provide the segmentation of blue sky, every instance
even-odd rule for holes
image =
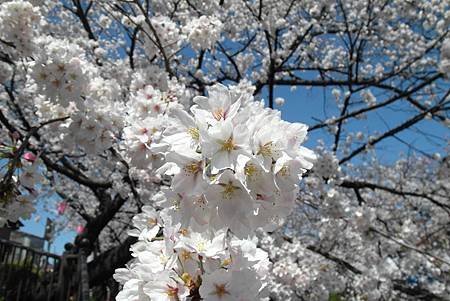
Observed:
[[[331,89],[316,88],[308,89],[300,87],[292,93],[288,87],[277,87],[275,90],[275,97],[282,97],[286,99],[285,104],[280,107],[275,107],[282,112],[283,119],[292,122],[301,122],[313,126],[319,122],[313,118],[322,119],[340,115],[336,108],[334,97],[331,94]],[[382,133],[404,122],[418,113],[415,108],[412,112],[410,107],[402,102],[398,104],[385,108],[380,108],[367,115],[367,119],[359,121],[354,120],[349,124],[345,126],[345,129],[354,132],[360,131],[364,133]],[[419,124],[401,132],[395,136],[412,145],[419,150],[428,153],[440,152],[442,155],[445,151],[443,147],[450,138],[450,131],[442,125],[432,120],[423,120]],[[386,139],[376,146],[378,159],[382,162],[389,164],[395,161],[401,153],[406,153],[410,151],[408,146],[404,144],[397,139],[391,137]],[[310,133],[309,138],[305,145],[313,149],[317,144],[317,139],[323,139],[327,146],[332,146],[334,137],[327,133],[321,130],[317,130]],[[440,142],[439,146],[434,144],[434,142]],[[438,139],[446,139],[442,142]],[[383,97],[377,100],[382,101]]]
[[[57,216],[56,207],[57,199],[51,199],[47,200],[49,204],[49,208],[47,210],[43,207],[43,203],[38,201],[35,215],[29,220],[22,220],[24,227],[21,228],[20,231],[30,233],[38,236],[43,238],[45,231],[45,227],[47,218],[50,218],[54,220]],[[56,236],[54,241],[50,248],[50,253],[61,254],[64,250],[64,245],[68,242],[72,242],[77,234],[69,229],[65,229]],[[48,251],[48,245],[46,241],[45,251]],[[39,216],[38,220],[36,218]]]

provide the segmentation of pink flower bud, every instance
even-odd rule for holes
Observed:
[[[77,234],[81,234],[83,233],[85,229],[83,225],[78,225],[76,228],[76,232]]]
[[[68,205],[66,202],[62,202],[58,203],[57,207],[57,211],[59,215],[63,215],[64,214],[66,209]]]
[[[36,160],[36,156],[32,153],[30,152],[28,152],[23,155],[23,159],[24,159],[30,162],[34,162]]]

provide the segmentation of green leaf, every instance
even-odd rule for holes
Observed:
[[[328,301],[344,301],[341,296],[340,293],[334,292],[333,292],[329,294],[329,298]]]

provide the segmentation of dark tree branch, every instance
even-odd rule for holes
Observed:
[[[89,274],[89,283],[90,287],[101,285],[106,280],[110,278],[114,273],[116,268],[123,266],[132,259],[130,251],[130,246],[138,240],[134,237],[128,237],[122,244],[103,253],[88,264]]]

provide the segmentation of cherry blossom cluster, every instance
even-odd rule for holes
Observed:
[[[446,0],[415,1],[393,0],[213,1],[154,0],[150,1],[34,1],[2,0],[0,6],[0,142],[3,153],[1,176],[11,180],[1,187],[0,222],[30,217],[33,203],[59,214],[58,226],[92,238],[94,265],[108,257],[116,269],[120,251],[133,241],[127,235],[133,216],[135,229],[130,232],[140,242],[131,248],[135,260],[117,277],[125,286],[120,299],[237,299],[256,300],[268,295],[271,300],[372,300],[447,299],[450,294],[448,225],[450,221],[448,140],[444,131],[450,123],[448,116],[449,37],[450,3]],[[282,122],[279,113],[265,108],[258,100],[268,95],[269,105],[284,106],[286,117],[295,121],[291,100],[308,105],[301,110],[311,114],[310,138],[327,141],[314,150],[318,158],[300,185],[300,175],[311,166],[313,154],[297,146],[306,134],[306,126]],[[395,154],[407,147],[410,158]],[[41,124],[53,119],[61,120],[41,128]],[[18,150],[24,141],[29,141],[24,152]],[[108,249],[113,256],[97,256]],[[318,109],[317,101],[324,101],[323,111]],[[12,136],[18,145],[8,146]],[[216,83],[231,85],[228,90]]]
[[[88,84],[87,67],[82,55],[83,51],[78,45],[71,43],[66,40],[60,40],[47,37],[43,37],[38,43],[44,47],[44,51],[39,52],[39,55],[34,63],[33,72],[32,76],[36,83],[40,92],[52,101],[64,107],[68,107],[72,102],[79,106],[82,102],[81,96],[85,92]]]
[[[164,95],[150,86],[136,93],[130,114],[136,125],[124,128],[131,165],[141,168],[158,168],[157,173],[172,176],[170,188],[162,189],[153,199],[156,210],[149,206],[143,207],[143,212],[133,218],[135,229],[129,233],[140,240],[132,248],[134,260],[128,269],[118,269],[115,278],[125,285],[117,300],[127,300],[134,298],[157,300],[186,300],[187,296],[199,295],[203,300],[252,300],[264,298],[265,294],[263,282],[269,267],[268,254],[257,248],[252,238],[256,229],[261,228],[271,230],[279,226],[295,205],[301,175],[310,168],[315,157],[313,152],[300,146],[306,136],[306,125],[294,124],[281,120],[279,112],[264,108],[263,103],[251,101],[251,96],[237,93],[221,85],[215,85],[208,89],[208,97],[198,96],[194,98],[195,105],[190,108],[191,115],[174,102],[163,102]]]
[[[12,74],[12,70],[11,66],[4,62],[0,62],[0,83],[2,83],[7,80],[9,79]]]
[[[278,300],[321,300],[327,297],[331,299],[337,297],[349,300],[378,300],[383,297],[388,300],[407,299],[406,295],[411,289],[427,291],[439,298],[447,296],[449,291],[447,272],[450,268],[450,258],[447,253],[438,247],[448,241],[444,233],[436,234],[448,220],[448,213],[439,206],[445,206],[445,198],[437,197],[438,207],[421,197],[402,200],[396,195],[380,191],[358,190],[356,197],[343,187],[348,186],[349,176],[346,169],[340,168],[335,155],[320,146],[316,152],[318,158],[311,173],[305,180],[305,187],[300,191],[301,202],[286,226],[269,235],[262,233],[260,241],[261,247],[269,253],[269,257],[274,264],[268,283],[271,298]],[[374,158],[369,164],[370,168],[352,168],[352,177],[360,179],[361,183],[370,182],[381,186],[396,187],[401,186],[404,191],[422,191],[416,194],[427,194],[431,191],[447,191],[448,183],[441,180],[448,177],[449,163],[441,162],[439,168],[431,167],[434,163],[429,159],[413,157],[409,159],[400,160],[390,167],[381,167]],[[424,230],[435,234],[433,246],[427,247],[423,245],[427,235]],[[423,185],[426,179],[433,179],[433,184]],[[349,249],[358,250],[357,254],[345,251]],[[385,257],[383,251],[391,255]]]
[[[64,131],[64,141],[67,148],[72,149],[80,146],[88,153],[96,154],[103,153],[107,148],[111,147],[117,136],[119,136],[124,126],[124,122],[122,114],[123,110],[123,105],[115,103],[111,101],[118,97],[121,92],[119,86],[115,80],[105,80],[100,77],[92,78],[91,83],[87,86],[86,98],[82,105],[70,115],[70,123]]]
[[[41,15],[38,7],[34,6],[29,2],[18,0],[13,1],[7,1],[0,4],[0,39],[6,43],[0,43],[0,49],[4,50],[8,53],[14,53],[14,49],[22,56],[30,56],[35,48],[36,46],[34,42],[34,30],[39,24],[41,20]]]
[[[0,227],[3,227],[8,221],[15,222],[21,219],[30,219],[32,214],[36,211],[35,208],[34,200],[37,195],[36,186],[44,181],[44,178],[38,168],[40,163],[36,156],[31,153],[25,153],[18,163],[15,162],[11,155],[15,155],[10,151],[15,149],[14,147],[10,149],[8,146],[3,146],[0,151],[3,158],[10,158],[7,163],[8,169],[2,169],[0,173],[2,177],[2,184],[1,182],[2,191],[0,201]],[[11,171],[10,169],[14,170],[9,182],[6,182],[8,177],[7,173]],[[5,185],[7,186],[5,190]]]
[[[162,92],[150,85],[146,85],[141,89],[137,90],[131,98],[127,116],[127,125],[123,131],[124,151],[124,156],[129,159],[130,165],[139,169],[156,168],[160,167],[163,162],[163,154],[166,150],[168,146],[162,142],[162,135],[169,122],[168,117],[169,110],[175,107],[184,108],[178,101],[176,94],[170,91]]]
[[[299,145],[305,140],[307,127],[303,124],[282,121],[279,112],[265,108],[261,102],[241,102],[246,98],[231,92],[223,85],[215,85],[209,89],[209,97],[199,96],[194,98],[195,105],[191,107],[192,116],[185,111],[173,109],[172,113],[175,117],[174,123],[167,130],[163,139],[170,147],[165,159],[167,163],[161,168],[166,174],[173,175],[172,192],[179,194],[181,198],[180,209],[185,212],[187,226],[191,217],[201,224],[208,224],[215,229],[228,228],[236,235],[244,237],[260,227],[271,228],[278,225],[294,206],[301,174],[312,167],[313,153]]]
[[[116,270],[115,279],[124,285],[116,300],[188,300],[189,296],[201,296],[202,300],[253,300],[263,298],[266,294],[263,283],[270,266],[266,252],[256,247],[256,241],[248,239],[243,240],[235,237],[224,229],[213,233],[208,227],[198,225],[192,226],[188,229],[181,227],[181,223],[177,222],[179,215],[176,208],[170,207],[158,212],[153,207],[144,206],[141,213],[133,217],[133,224],[136,228],[130,231],[130,235],[138,237],[139,241],[131,247],[132,255],[135,259],[125,268]],[[162,236],[157,235],[162,231]]]
[[[450,38],[446,38],[448,39],[445,39],[440,50],[441,54],[440,59],[440,68],[441,72],[449,76],[450,72]]]
[[[180,31],[175,22],[166,16],[156,16],[147,21],[148,23],[143,24],[147,29],[143,35],[144,43],[144,47],[146,52],[149,57],[160,56],[162,51],[167,55],[173,54],[177,49],[178,51],[179,42],[181,42]],[[142,19],[140,23],[145,23]],[[143,17],[141,15],[141,20]]]
[[[198,50],[213,49],[215,44],[219,39],[223,25],[221,21],[213,16],[207,16],[203,15],[203,16],[194,19],[187,23],[183,30],[187,35],[187,39],[188,41],[194,49]]]

